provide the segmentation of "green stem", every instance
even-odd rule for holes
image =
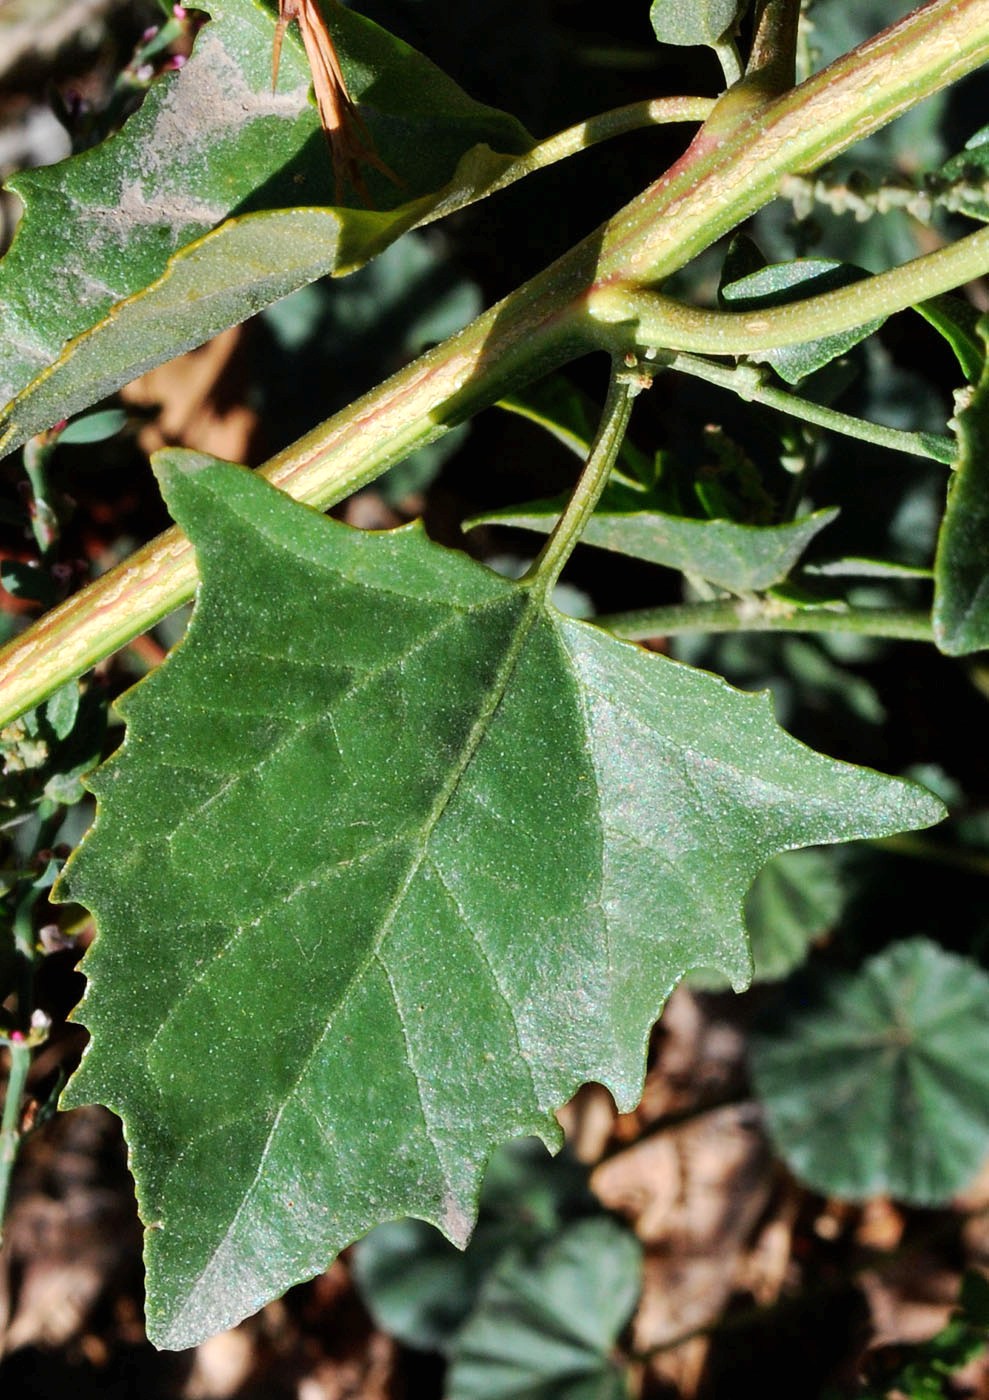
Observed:
[[[579,295],[593,273],[592,250],[580,246],[513,296],[495,306],[454,337],[429,352],[268,461],[258,472],[297,500],[324,510],[521,384],[590,349],[578,315]],[[197,579],[194,551],[182,532],[174,527],[56,608],[0,650],[0,725],[6,723],[147,629],[194,594]]]
[[[641,380],[613,367],[606,402],[598,429],[576,489],[546,543],[527,573],[526,582],[548,595],[580,537],[611,475],[626,433],[634,399],[644,386]]]
[[[713,354],[735,355],[770,351],[859,328],[948,291],[989,272],[989,226],[958,240],[953,244],[888,271],[822,295],[769,308],[745,312],[725,312],[693,307],[644,289],[614,284],[591,293],[590,314],[619,330],[613,348],[630,349],[630,341],[639,346]]]
[[[743,77],[743,67],[736,42],[730,38],[724,38],[710,45],[720,64],[725,80],[726,86],[730,88],[737,84]]]
[[[757,402],[808,423],[879,446],[950,465],[955,459],[955,444],[950,437],[929,433],[904,431],[858,418],[788,393],[764,382],[762,371],[751,365],[727,366],[680,352],[664,363],[665,368],[697,377],[735,393],[743,400]]]
[[[654,283],[664,279],[773,198],[786,174],[807,174],[935,92],[966,75],[989,58],[989,0],[933,0],[768,104],[741,91],[744,84],[725,93],[684,157],[607,225],[598,268],[598,285]]]
[[[9,1045],[10,1066],[2,1116],[0,1120],[0,1243],[3,1237],[3,1224],[6,1212],[10,1183],[21,1140],[20,1125],[22,1106],[32,1054],[31,1046],[25,1041],[12,1041]]]
[[[547,167],[603,141],[654,125],[704,122],[715,106],[715,99],[703,97],[672,97],[647,100],[623,106],[578,123],[553,135],[513,162],[490,186],[487,193],[493,193],[536,171]]]
[[[632,640],[697,633],[760,632],[831,633],[853,633],[876,638],[933,643],[933,631],[929,613],[909,610],[841,607],[831,608],[794,608],[773,600],[747,598],[669,606],[601,616],[593,620],[596,624],[616,635]]]

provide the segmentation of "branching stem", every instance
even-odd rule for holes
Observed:
[[[734,316],[688,308],[641,289],[668,276],[776,196],[786,175],[807,173],[989,59],[989,0],[933,0],[799,86],[778,95],[740,93],[749,76],[722,97],[684,156],[643,194],[543,273],[463,331],[303,438],[261,469],[268,478],[299,500],[324,508],[516,387],[593,349],[630,350],[637,321],[648,336],[638,344],[731,355],[826,335],[828,325],[853,326],[959,284],[989,267],[989,229],[937,254],[849,289],[862,300],[813,305],[813,300],[761,314],[770,324],[752,328],[753,312]],[[197,576],[189,542],[173,530],[52,613],[0,652],[0,724],[8,721],[135,636],[191,596]],[[794,0],[768,0],[766,21],[792,18]],[[558,139],[561,152],[576,138]]]
[[[590,299],[590,314],[619,331],[615,346],[627,349],[633,345],[712,354],[737,355],[770,351],[855,329],[948,291],[989,272],[989,226],[901,266],[825,294],[757,311],[725,312],[690,306],[649,290],[618,284],[593,292]]]
[[[773,599],[747,598],[678,605],[601,616],[595,619],[596,624],[617,635],[632,640],[697,633],[758,632],[780,631],[802,633],[852,633],[881,639],[904,640],[932,643],[933,635],[930,613],[913,610],[841,607],[792,607]]]
[[[954,461],[955,446],[951,437],[930,433],[904,431],[853,416],[789,393],[766,382],[758,368],[748,365],[731,366],[679,352],[664,363],[667,369],[691,375],[731,391],[746,401],[757,402],[800,420],[858,440],[949,465]]]

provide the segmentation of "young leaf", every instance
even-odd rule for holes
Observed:
[[[350,272],[422,219],[481,196],[487,183],[533,141],[516,120],[472,100],[429,61],[358,13],[335,6],[333,22],[350,89],[371,128],[382,157],[404,182],[400,193],[372,171],[368,178],[382,211],[312,208],[333,203],[331,162],[309,96],[310,72],[294,31],[285,37],[278,91],[271,93],[273,13],[255,0],[210,0],[211,21],[199,33],[191,59],[180,71],[154,82],[143,105],[114,138],[57,166],[22,173],[9,183],[25,202],[24,219],[0,269],[0,406],[0,451],[10,451],[35,432],[97,400],[115,386],[211,336],[320,274]],[[292,217],[301,204],[309,217]]]
[[[765,590],[786,578],[813,538],[837,516],[837,509],[823,510],[777,526],[750,526],[727,520],[696,520],[642,508],[642,494],[618,486],[610,489],[581,536],[583,543],[683,571],[694,573],[725,589],[741,593]],[[473,517],[469,525],[498,524],[548,533],[559,516],[562,503],[545,501]]]
[[[453,1343],[446,1391],[447,1400],[551,1400],[564,1394],[574,1400],[622,1400],[629,1390],[613,1355],[614,1344],[634,1309],[642,1284],[642,1249],[633,1235],[614,1220],[602,1219],[578,1222],[536,1255],[514,1250],[502,1260],[486,1284],[475,1310]]]
[[[483,1167],[496,1144],[522,1134],[560,1140],[553,1113],[586,1079],[605,1083],[625,1110],[640,1096],[649,1030],[666,995],[690,966],[718,966],[736,987],[749,978],[740,903],[757,870],[777,851],[935,822],[942,807],[922,789],[816,755],[776,728],[766,696],[751,696],[558,614],[536,592],[430,543],[418,527],[371,536],[323,518],[242,469],[191,453],[159,453],[157,470],[174,515],[195,544],[203,584],[187,638],[164,665],[126,696],[127,742],[93,781],[101,805],[94,830],[72,861],[62,894],[89,905],[99,922],[83,1016],[94,1038],[64,1102],[104,1101],[124,1118],[147,1236],[149,1333],[159,1346],[184,1347],[261,1306],[381,1220],[410,1214],[437,1224],[456,1243],[468,1239]]]
[[[956,467],[949,485],[947,505],[939,533],[935,567],[934,634],[939,649],[950,655],[963,655],[989,646],[989,361],[984,361],[979,381],[962,392],[955,419],[958,448]],[[989,319],[983,318],[979,328],[983,341],[989,340]]]
[[[944,1203],[975,1174],[989,1149],[989,977],[972,961],[949,953],[918,937],[898,944],[866,964],[854,978],[834,978],[823,986],[819,1005],[796,1007],[753,1043],[753,1072],[774,1142],[795,1174],[822,1192],[858,1199],[881,1193],[920,1205]]]

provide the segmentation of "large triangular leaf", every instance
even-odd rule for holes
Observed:
[[[383,156],[404,182],[399,190],[372,171],[367,175],[379,210],[311,207],[335,203],[331,162],[309,94],[310,74],[293,26],[286,38],[277,93],[271,94],[272,9],[257,0],[209,0],[210,22],[202,29],[186,67],[155,82],[140,110],[107,142],[55,167],[22,173],[10,182],[25,202],[25,214],[13,245],[0,266],[0,405],[0,451],[10,451],[28,436],[98,398],[143,370],[175,355],[321,274],[350,271],[416,224],[480,196],[532,140],[516,120],[472,100],[423,56],[355,12],[335,5],[331,17],[350,85]]]
[[[770,982],[782,980],[806,959],[811,943],[838,922],[845,896],[838,853],[833,850],[810,849],[785,852],[767,863],[749,890],[745,905],[745,915],[753,959],[753,982]],[[724,980],[715,973],[704,971],[691,975],[691,985],[706,990],[725,990]]]
[[[817,756],[775,727],[768,702],[559,615],[533,591],[429,542],[418,528],[370,536],[325,519],[243,470],[192,454],[164,453],[157,468],[168,500],[196,547],[203,586],[188,636],[166,665],[128,694],[126,746],[97,776],[98,821],[69,868],[66,894],[91,906],[99,924],[83,1017],[94,1039],[65,1102],[105,1101],[124,1118],[147,1236],[149,1334],[162,1346],[185,1347],[323,1268],[333,1253],[382,1219],[410,1214],[436,1223],[456,1242],[468,1238],[483,1166],[497,1142],[527,1133],[558,1140],[553,1111],[585,1080],[604,1082],[624,1110],[638,1101],[650,1027],[665,997],[688,967],[717,966],[739,987],[750,970],[740,911],[747,886],[770,855],[789,847],[889,832],[938,820],[941,805],[920,789]]]

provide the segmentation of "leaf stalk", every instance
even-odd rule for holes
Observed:
[[[527,584],[548,596],[588,522],[609,479],[620,452],[628,426],[633,402],[639,392],[650,385],[650,380],[622,370],[614,363],[602,416],[583,471],[567,506],[525,577]]]

